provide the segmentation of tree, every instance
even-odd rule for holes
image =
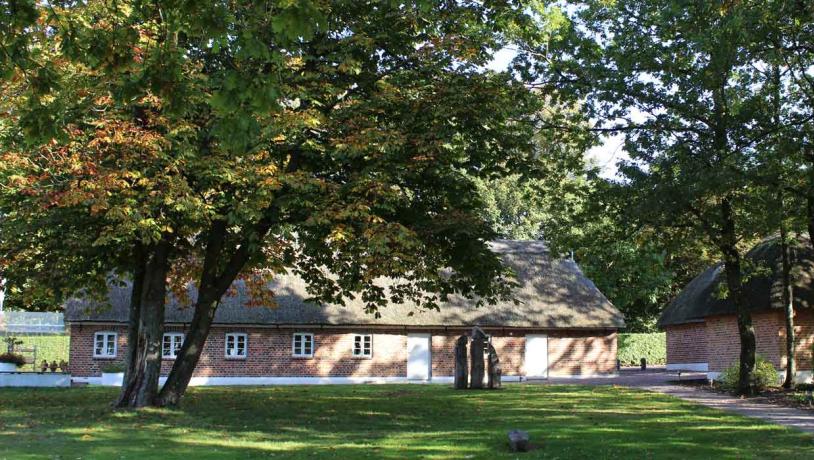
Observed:
[[[621,169],[626,178],[631,210],[639,222],[658,228],[686,228],[703,235],[717,249],[724,264],[727,294],[738,308],[737,320],[741,346],[738,394],[753,394],[751,381],[755,360],[755,333],[742,289],[746,273],[741,257],[746,243],[758,236],[761,212],[752,200],[758,186],[747,178],[756,156],[756,147],[767,133],[755,129],[765,117],[764,90],[753,70],[762,58],[755,50],[760,20],[758,2],[693,2],[679,6],[673,2],[628,0],[610,3],[587,1],[571,7],[570,21],[562,20],[557,34],[533,35],[527,42],[525,72],[540,72],[539,88],[561,87],[586,97],[586,109],[600,122],[596,129],[626,134],[625,148],[633,159]]]
[[[101,287],[83,280],[107,280],[112,272],[132,279],[127,368],[120,406],[178,405],[195,368],[220,299],[238,279],[263,303],[274,302],[264,281],[286,270],[305,278],[316,301],[340,303],[352,296],[362,296],[371,315],[390,301],[411,300],[432,309],[454,292],[488,302],[507,295],[506,271],[485,244],[495,235],[480,217],[483,207],[472,178],[497,178],[511,174],[541,177],[545,172],[530,146],[542,98],[508,75],[482,71],[493,51],[503,46],[511,30],[526,22],[524,8],[510,3],[428,2],[371,4],[352,1],[306,1],[271,5],[248,2],[161,5],[126,2],[55,5],[29,3],[36,13],[20,26],[18,18],[3,24],[17,51],[0,61],[11,74],[2,149],[9,166],[0,167],[4,188],[0,210],[10,215],[0,226],[30,228],[49,221],[54,232],[35,241],[0,239],[2,253],[47,252],[62,230],[80,225],[88,230],[74,261],[66,260],[68,274],[75,275],[94,265],[92,276],[76,276],[63,295]],[[161,393],[157,392],[164,299],[166,291],[190,303],[195,312],[187,336]],[[386,292],[374,282],[383,275],[400,280]],[[20,258],[31,274],[42,272],[29,258]],[[190,281],[198,293],[187,299]]]

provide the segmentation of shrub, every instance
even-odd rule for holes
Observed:
[[[778,372],[774,367],[772,363],[760,356],[756,356],[756,363],[752,383],[757,391],[762,391],[772,386],[777,386],[779,382]],[[739,372],[740,364],[738,359],[732,365],[724,370],[719,377],[718,382],[723,389],[733,392],[737,389],[739,378]]]
[[[18,367],[25,365],[25,358],[21,355],[13,353],[4,353],[0,355],[0,363],[9,363],[14,364]]]
[[[125,367],[123,363],[110,363],[101,367],[102,372],[105,373],[123,373],[125,369]]]
[[[646,358],[649,365],[660,365],[666,363],[666,337],[665,333],[623,333],[618,335],[618,358],[623,365],[639,365],[641,358]]]

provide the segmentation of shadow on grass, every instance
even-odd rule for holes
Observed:
[[[273,456],[280,458],[513,458],[506,445],[506,432],[515,428],[527,430],[539,448],[523,458],[650,457],[660,458],[701,457],[771,458],[775,457],[814,458],[814,437],[799,432],[694,405],[670,397],[616,387],[509,385],[501,392],[465,392],[434,385],[380,385],[374,386],[330,386],[239,388],[200,388],[191,390],[182,409],[152,409],[135,412],[113,412],[108,405],[115,395],[115,389],[91,388],[60,390],[0,390],[0,458],[37,458],[59,456],[66,458],[248,458]]]

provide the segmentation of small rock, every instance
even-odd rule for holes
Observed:
[[[509,443],[510,447],[513,452],[524,452],[528,451],[529,445],[529,436],[528,432],[520,430],[513,430],[508,432]]]

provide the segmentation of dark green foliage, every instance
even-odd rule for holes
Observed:
[[[0,362],[14,364],[18,367],[25,365],[25,359],[22,355],[14,353],[9,353],[5,352],[7,353],[0,354]]]
[[[104,365],[100,368],[103,373],[122,373],[125,371],[125,367],[123,363],[112,363]]]
[[[772,363],[761,356],[756,355],[755,369],[752,375],[752,384],[757,391],[763,391],[770,387],[776,387],[779,383],[779,375]],[[736,360],[733,364],[722,372],[717,381],[721,387],[728,391],[735,392],[737,388],[739,376],[740,362]]]
[[[627,365],[631,366],[640,364],[641,358],[646,358],[648,364],[658,365],[662,365],[666,363],[666,337],[665,333],[620,333],[618,336],[618,358],[623,366]]]

